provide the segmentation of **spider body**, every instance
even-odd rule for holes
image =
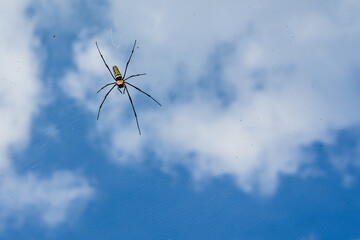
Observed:
[[[99,119],[99,116],[101,108],[107,97],[112,90],[117,86],[118,89],[121,93],[125,94],[125,90],[130,100],[130,101],[135,117],[139,133],[141,136],[141,132],[140,129],[136,112],[129,92],[127,86],[134,88],[139,91],[146,95],[156,102],[157,104],[161,106],[161,104],[147,93],[143,91],[137,87],[127,82],[128,79],[139,76],[146,75],[145,73],[132,75],[126,78],[126,74],[127,68],[133,54],[135,48],[136,42],[136,40],[135,40],[133,48],[128,61],[125,68],[124,75],[123,77],[120,72],[117,67],[118,66],[113,66],[114,75],[111,71],[104,59],[102,54],[101,53],[99,48],[97,42],[96,43],[97,48],[102,59],[106,67],[110,73],[114,81],[114,82],[106,84],[106,85],[101,88],[98,92],[99,92],[103,89],[108,86],[113,85],[109,91],[108,91],[99,107],[97,119]],[[124,88],[123,92],[120,90]]]
[[[118,66],[113,66],[113,70],[115,75],[115,80],[123,80],[122,76],[120,72],[117,67]]]
[[[118,66],[113,66],[113,70],[115,75],[116,86],[117,84],[119,91],[122,88],[124,88],[124,81],[120,72],[117,67]]]
[[[117,79],[116,84],[118,87],[118,89],[124,88],[124,80],[118,80]]]

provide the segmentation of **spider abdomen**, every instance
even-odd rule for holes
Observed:
[[[122,76],[120,72],[117,67],[118,66],[113,66],[113,70],[115,75],[115,78],[118,82],[118,80],[122,80]]]

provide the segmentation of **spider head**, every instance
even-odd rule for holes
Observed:
[[[116,81],[121,80],[122,80],[122,76],[120,72],[117,67],[118,66],[113,66],[113,69],[115,76]]]
[[[124,87],[124,80],[116,80],[116,85],[120,88]]]

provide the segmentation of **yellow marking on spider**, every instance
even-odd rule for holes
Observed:
[[[119,87],[120,86],[124,84],[124,80],[117,80],[116,83]]]
[[[118,82],[118,80],[122,80],[122,76],[120,72],[117,67],[118,66],[113,66],[113,70],[115,75],[115,78]]]

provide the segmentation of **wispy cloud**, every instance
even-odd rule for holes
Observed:
[[[314,240],[318,239],[315,234],[311,233],[313,234],[309,234],[308,236],[300,238],[300,240]]]
[[[0,227],[4,228],[9,220],[20,223],[26,221],[30,217],[37,216],[37,220],[42,221],[50,226],[55,226],[68,220],[70,216],[74,216],[75,213],[80,213],[88,199],[92,197],[94,191],[84,178],[78,176],[70,172],[55,172],[51,177],[45,178],[41,178],[32,173],[22,176],[7,171],[6,173],[1,175],[0,192],[1,197],[0,204],[1,213],[0,216]]]
[[[360,124],[360,114],[354,103],[359,102],[359,85],[352,72],[360,58],[352,51],[360,39],[359,17],[356,11],[347,11],[347,9],[360,9],[360,5],[353,1],[345,1],[334,4],[318,5],[312,2],[280,1],[255,2],[241,1],[228,1],[220,5],[202,1],[170,4],[160,1],[139,1],[129,4],[122,2],[110,1],[109,12],[118,18],[115,25],[109,17],[109,26],[102,35],[83,38],[75,44],[75,61],[78,71],[70,71],[63,80],[63,87],[69,90],[71,85],[79,85],[68,94],[86,106],[95,114],[104,94],[96,95],[96,90],[111,79],[97,52],[93,41],[98,40],[109,65],[116,64],[124,66],[133,40],[138,38],[140,48],[136,50],[130,70],[135,73],[145,71],[148,77],[132,81],[163,101],[164,106],[159,110],[151,101],[134,92],[133,96],[139,115],[139,120],[144,134],[138,138],[130,106],[126,97],[113,93],[105,104],[101,118],[97,125],[100,132],[110,135],[110,148],[115,152],[113,157],[122,162],[145,159],[144,152],[151,151],[166,165],[185,164],[197,179],[230,175],[242,190],[249,192],[257,191],[268,195],[275,191],[281,174],[298,174],[301,165],[310,163],[313,159],[303,151],[303,147],[318,141],[332,143],[337,130]],[[113,36],[123,45],[119,48],[111,46],[112,39],[105,40],[111,27]],[[84,86],[79,80],[85,73],[88,85]],[[220,65],[218,71],[211,68],[214,62]],[[234,96],[224,105],[223,101],[228,95]],[[215,49],[224,46],[229,49],[223,52]],[[167,101],[175,91],[176,97]],[[225,94],[218,91],[225,88]],[[118,128],[113,123],[120,123]]]
[[[0,227],[6,227],[10,220],[17,222],[28,219],[29,215],[34,215],[47,224],[53,226],[63,222],[72,214],[71,209],[83,207],[94,191],[84,178],[73,173],[64,171],[54,172],[50,177],[42,178],[31,172],[24,175],[17,174],[12,161],[11,156],[16,152],[24,149],[31,138],[30,134],[34,116],[38,113],[43,102],[43,86],[40,80],[40,70],[41,54],[36,54],[34,50],[39,48],[39,40],[34,33],[35,26],[33,21],[25,16],[26,9],[30,1],[0,2],[0,49],[2,56],[0,60],[0,138],[0,169],[1,173],[0,190],[0,207],[1,211],[0,218]]]

